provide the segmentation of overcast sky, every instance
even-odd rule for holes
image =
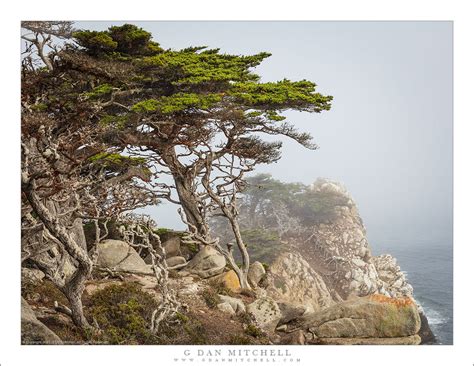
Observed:
[[[320,92],[334,96],[332,111],[320,114],[290,113],[288,119],[300,129],[311,133],[321,149],[315,151],[307,150],[290,140],[285,140],[281,160],[275,164],[260,167],[257,172],[270,172],[275,177],[285,182],[297,181],[309,184],[320,176],[342,182],[354,197],[366,226],[371,246],[389,240],[404,242],[439,241],[451,246],[452,224],[452,23],[448,22],[128,22],[136,24],[151,32],[162,47],[176,49],[199,45],[205,45],[232,54],[251,54],[266,50],[273,55],[256,69],[264,81],[273,81],[286,78],[293,80],[306,79],[316,82]],[[162,227],[181,227],[175,207],[165,206],[148,210]],[[75,27],[101,30],[124,22],[77,22]]]

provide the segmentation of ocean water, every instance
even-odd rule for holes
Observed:
[[[438,340],[439,344],[453,345],[453,266],[452,241],[432,242],[418,240],[409,244],[390,240],[383,240],[371,245],[373,255],[390,254],[395,257],[402,270],[406,273],[409,283],[413,286],[415,299],[421,304],[429,321],[430,327]]]

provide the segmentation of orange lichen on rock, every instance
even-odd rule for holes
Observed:
[[[374,294],[369,296],[369,299],[376,302],[381,303],[389,303],[394,305],[398,307],[401,307],[413,305],[414,303],[413,299],[409,297],[405,297],[393,298],[383,295],[379,294]]]
[[[218,276],[217,275],[216,281],[223,284],[226,288],[233,292],[239,292],[240,288],[240,282],[238,277],[234,270],[230,270]]]

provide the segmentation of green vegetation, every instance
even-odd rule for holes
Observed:
[[[112,38],[107,32],[101,31],[83,31],[75,32],[73,35],[78,44],[88,49],[90,53],[94,54],[98,54],[104,52],[108,52],[112,51],[116,49],[118,44]]]
[[[322,191],[313,189],[309,186],[304,185],[300,183],[287,183],[281,182],[275,179],[268,174],[261,174],[249,178],[247,188],[244,192],[242,203],[242,213],[244,224],[252,229],[247,233],[251,236],[260,235],[259,242],[268,241],[272,240],[270,234],[274,233],[277,228],[278,216],[281,219],[290,218],[298,220],[300,225],[307,226],[311,226],[315,224],[330,221],[334,216],[336,207],[341,206],[350,206],[347,197],[336,191]],[[266,234],[250,225],[251,221],[258,222],[257,227],[264,227]]]
[[[183,324],[188,323],[190,321],[189,317],[179,312],[176,312],[175,315],[177,320],[178,320]]]
[[[31,107],[33,111],[40,112],[46,111],[48,109],[48,105],[44,103],[38,103],[36,104],[35,104]]]
[[[331,96],[325,96],[315,92],[316,84],[312,82],[305,80],[294,82],[287,79],[280,80],[282,81],[263,83],[236,83],[233,87],[231,93],[239,102],[250,106],[257,107],[274,108],[279,110],[287,108],[296,108],[301,106],[305,110],[311,112],[319,112],[330,109]],[[272,110],[269,116],[278,117]],[[282,120],[279,118],[274,118],[274,120]]]
[[[89,92],[85,93],[85,96],[89,98],[96,98],[101,97],[105,95],[110,94],[113,90],[113,86],[109,84],[103,84],[96,87]]]
[[[191,343],[192,344],[200,345],[201,344],[208,344],[208,340],[206,336],[206,330],[203,326],[201,322],[195,319],[191,322],[187,322],[189,323],[184,324],[184,328],[185,332],[189,335]]]
[[[97,56],[109,55],[118,58],[124,55],[151,55],[163,52],[158,43],[151,41],[151,34],[143,29],[131,24],[126,24],[122,26],[112,26],[106,31],[94,31],[84,30],[72,33],[76,42],[87,50],[89,54]]]
[[[145,58],[140,63],[144,68],[149,70],[158,69],[168,78],[175,77],[171,82],[176,85],[190,84],[194,85],[213,82],[244,81],[256,81],[260,78],[248,69],[258,65],[271,54],[263,52],[252,56],[238,56],[226,54],[219,54],[219,49],[213,49],[205,50],[205,47],[195,47],[176,51],[167,51],[154,56]]]
[[[156,338],[149,330],[152,313],[158,306],[156,300],[149,294],[141,290],[138,284],[131,283],[125,283],[121,285],[111,285],[103,289],[96,292],[89,300],[89,306],[87,310],[88,315],[91,319],[95,319],[103,333],[100,340],[112,344],[151,344],[156,342]]]
[[[154,112],[158,110],[160,106],[160,102],[157,100],[153,99],[149,99],[137,103],[131,107],[132,111],[144,113],[149,112]]]
[[[243,312],[239,314],[238,313],[237,317],[240,321],[241,322],[246,325],[249,325],[253,323],[253,319],[252,315],[246,312]]]
[[[160,328],[157,334],[157,344],[209,344],[208,332],[200,320],[195,315],[191,314],[185,315],[181,313],[176,313],[176,316],[179,321],[178,323],[172,323],[168,324],[164,323],[160,324]]]
[[[267,231],[261,228],[253,228],[249,229],[246,229],[241,232],[242,237],[247,246],[249,254],[254,261],[267,262],[271,263],[281,251],[283,249],[283,245],[277,233],[273,231]]]
[[[264,337],[265,335],[263,331],[259,328],[253,324],[249,324],[245,329],[245,334],[257,338]]]
[[[261,261],[268,270],[268,263],[272,263],[275,258],[285,249],[294,237],[299,235],[300,231],[317,224],[331,222],[337,213],[336,208],[342,206],[351,207],[352,204],[345,195],[335,190],[322,190],[299,183],[285,183],[273,178],[270,174],[261,174],[247,178],[246,186],[239,200],[239,223],[241,227],[241,235],[252,260]],[[211,222],[214,233],[219,236],[223,242],[232,241],[231,230],[225,221],[220,218],[216,218]],[[325,182],[321,181],[315,183],[317,187]],[[236,256],[237,260],[241,260],[240,256]]]
[[[138,165],[146,163],[146,159],[139,157],[131,157],[125,156],[115,153],[103,152],[96,154],[90,158],[90,162],[97,162],[99,161],[103,163],[114,164],[123,164]]]
[[[166,228],[158,228],[154,230],[154,233],[161,237],[162,236],[166,234],[167,233],[173,232],[171,231],[173,230]]]
[[[186,246],[189,250],[190,252],[195,254],[195,253],[199,252],[199,248],[198,248],[197,244],[193,243],[187,243]]]
[[[140,167],[143,175],[147,177],[151,177],[152,173],[146,164],[148,164],[146,159],[141,157],[134,157],[126,156],[116,153],[102,152],[96,154],[89,158],[89,161],[95,165],[104,168],[108,171],[114,173],[119,172],[123,173],[130,167]]]
[[[193,93],[178,93],[168,97],[162,97],[158,100],[152,99],[145,100],[137,103],[131,107],[131,111],[142,113],[155,112],[159,112],[162,114],[171,114],[177,112],[183,111],[189,108],[203,109],[204,110],[211,108],[213,105],[221,100],[221,96],[217,94],[213,94],[201,95]]]

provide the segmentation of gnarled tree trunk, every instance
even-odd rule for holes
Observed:
[[[180,202],[186,216],[187,221],[197,229],[199,235],[204,238],[209,238],[209,229],[201,211],[201,204],[196,196],[195,196],[193,188],[195,178],[191,168],[185,166],[179,161],[175,151],[172,148],[161,155],[162,159],[167,165],[172,175]],[[188,230],[192,230],[190,226]]]
[[[89,325],[83,313],[82,301],[81,299],[84,288],[85,282],[92,272],[93,262],[89,256],[86,249],[76,242],[73,234],[68,232],[58,217],[52,213],[41,200],[35,192],[35,181],[29,179],[26,175],[22,175],[22,190],[35,214],[44,225],[47,230],[58,240],[65,250],[73,259],[77,261],[77,266],[76,270],[70,278],[65,279],[65,283],[55,283],[58,287],[66,296],[70,304],[71,315],[75,325],[84,328],[89,326]]]

